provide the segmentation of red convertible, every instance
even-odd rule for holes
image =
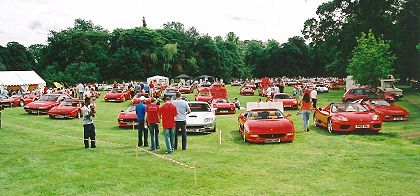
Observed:
[[[22,94],[20,95],[12,95],[10,98],[11,101],[13,106],[18,106],[22,107],[36,100],[38,98],[35,95],[31,94]]]
[[[365,101],[358,100],[358,102],[360,102],[369,109],[371,109],[375,111],[378,116],[383,120],[381,121],[405,121],[409,119],[409,112],[406,110],[398,106],[393,106],[389,104],[386,100],[382,99],[373,99]]]
[[[145,101],[146,103],[147,104],[151,103],[151,96],[150,98],[148,93],[137,93],[132,100],[132,105],[135,105],[140,103],[140,97],[143,96],[147,99]]]
[[[240,94],[243,95],[249,95],[253,96],[254,94],[254,90],[250,87],[244,87],[240,90]]]
[[[281,103],[267,102],[262,103],[252,102],[248,102],[247,107],[248,111],[243,113],[238,116],[239,130],[245,141],[253,143],[272,143],[289,142],[293,142],[295,133],[294,125],[292,121],[287,118],[291,115],[290,114],[285,116],[282,111],[283,109]]]
[[[59,105],[51,108],[48,112],[49,117],[52,118],[58,119],[71,118],[79,118],[82,116],[81,111],[82,104],[82,100],[78,100],[74,99],[75,100],[68,100],[64,101]]]
[[[212,106],[215,110],[215,114],[234,114],[236,113],[236,109],[235,104],[230,102],[227,98],[214,98],[212,101]]]
[[[128,99],[130,99],[130,91],[128,91],[120,89],[114,89],[105,95],[104,100],[107,102],[124,102]]]
[[[118,125],[120,128],[125,127],[131,127],[136,126],[138,125],[138,121],[135,109],[135,106],[131,105],[124,111],[122,110],[118,117]]]
[[[333,103],[322,108],[315,109],[313,120],[314,120],[314,126],[322,126],[327,127],[329,132],[348,132],[356,130],[370,130],[376,132],[380,131],[382,127],[382,120],[374,111],[370,111],[359,103]]]
[[[285,93],[275,93],[272,99],[273,102],[282,102],[284,108],[294,109],[298,109],[298,101],[290,96],[289,94]]]
[[[182,93],[193,93],[194,89],[193,86],[183,86],[179,88],[179,92]]]
[[[68,95],[60,94],[48,94],[43,96],[38,100],[30,103],[25,106],[24,107],[25,111],[29,113],[38,114],[47,114],[50,109],[55,106],[57,106],[63,101],[68,100],[72,100],[73,98]]]

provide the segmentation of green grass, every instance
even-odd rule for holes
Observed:
[[[383,124],[383,130],[378,134],[330,134],[324,129],[311,126],[311,132],[303,132],[301,116],[297,116],[295,110],[287,111],[291,113],[297,133],[294,143],[265,145],[244,143],[238,131],[236,115],[217,116],[217,128],[222,130],[222,146],[218,142],[219,134],[193,135],[188,137],[188,151],[177,151],[171,155],[162,155],[184,163],[197,166],[195,171],[136,149],[137,132],[130,129],[118,129],[116,121],[119,111],[126,108],[130,103],[105,103],[102,98],[98,99],[96,123],[98,140],[112,142],[116,144],[106,144],[100,143],[96,149],[84,149],[82,140],[58,135],[63,134],[82,138],[83,131],[80,120],[53,120],[45,116],[27,115],[22,108],[8,108],[2,112],[3,127],[0,131],[0,195],[77,195],[81,194],[108,195],[148,195],[165,194],[184,195],[188,194],[201,195],[281,195],[288,194],[333,195],[420,195],[420,130],[419,93],[409,93],[397,104],[410,110],[410,120],[406,122],[392,122]],[[319,106],[325,105],[331,102],[340,102],[343,90],[319,94]],[[239,98],[243,107],[249,101],[257,101],[259,96],[239,96],[239,88],[228,86],[229,96]],[[162,134],[160,140],[161,149],[157,152],[163,154],[165,147]],[[291,88],[287,87],[286,92],[291,92]]]

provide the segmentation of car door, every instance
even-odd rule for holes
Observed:
[[[318,121],[321,125],[326,126],[327,124],[328,118],[330,114],[330,105],[327,106],[323,108],[317,108],[318,112],[317,111],[317,115],[316,117]]]

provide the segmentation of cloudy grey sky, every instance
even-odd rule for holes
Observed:
[[[116,28],[133,28],[142,24],[141,20],[144,15],[149,28],[161,28],[165,22],[175,21],[183,23],[187,27],[195,26],[200,33],[207,33],[212,36],[220,35],[224,36],[229,32],[234,31],[242,40],[249,39],[257,39],[265,41],[269,39],[275,39],[280,42],[284,42],[291,36],[300,35],[305,20],[316,15],[316,8],[322,3],[329,0],[0,0],[0,45],[5,45],[11,41],[16,41],[26,46],[38,43],[45,44],[50,30],[61,30],[72,26],[75,18],[80,18],[91,20],[95,23],[111,31]]]

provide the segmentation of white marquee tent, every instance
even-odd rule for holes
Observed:
[[[19,86],[23,91],[27,91],[30,86],[34,86],[41,89],[45,87],[46,83],[35,71],[0,71],[0,89],[7,89],[8,87],[15,86]]]
[[[169,85],[169,78],[162,76],[157,76],[159,75],[147,78],[147,83],[149,84],[151,82],[160,84]]]

